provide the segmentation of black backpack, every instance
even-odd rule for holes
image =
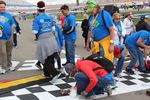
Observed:
[[[114,66],[112,62],[106,58],[104,57],[102,57],[98,54],[93,54],[84,59],[85,60],[90,60],[94,62],[95,62],[103,67],[103,69],[104,69],[109,73],[110,73],[114,70]]]
[[[114,13],[118,12],[119,14],[119,8],[113,5],[105,5],[104,8],[104,10],[110,13],[111,15],[111,17]]]

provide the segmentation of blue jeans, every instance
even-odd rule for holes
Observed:
[[[68,41],[69,40],[65,41],[65,45],[66,55],[66,61],[67,63],[71,63],[75,64],[75,45],[74,47],[75,41],[70,41],[72,40]]]
[[[105,88],[109,85],[113,84],[113,80],[110,74],[107,74],[106,76],[102,78],[103,77],[97,76],[96,76],[98,80],[98,83],[96,85],[86,96],[87,97],[91,96],[96,94],[96,95],[105,93],[104,92],[104,88]],[[82,91],[86,91],[85,90],[89,83],[89,78],[82,72],[77,72],[75,75],[75,79],[78,87],[77,92],[77,94],[81,94]]]
[[[124,48],[122,45],[118,45],[116,46],[120,48],[120,58],[119,58],[117,63],[116,70],[115,69],[116,73],[121,73],[122,72],[123,64],[125,59],[125,55],[121,52],[125,49]]]
[[[133,48],[126,45],[126,47],[128,50],[130,54],[131,58],[131,60],[128,66],[127,65],[127,69],[132,69],[135,65],[137,61],[138,59],[139,61],[139,65],[141,70],[146,70],[144,60],[144,56],[142,52],[140,51],[138,47],[137,48]]]

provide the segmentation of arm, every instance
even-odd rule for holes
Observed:
[[[142,38],[139,38],[136,43],[140,46],[144,48],[145,49],[150,49],[150,46],[145,45],[142,41]]]
[[[37,34],[39,29],[38,21],[35,19],[37,18],[35,18],[32,25],[32,32],[35,34]]]

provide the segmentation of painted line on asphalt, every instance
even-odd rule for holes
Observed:
[[[13,81],[0,84],[0,89],[4,89],[7,88],[18,85],[23,84],[30,82],[35,81],[46,78],[41,75],[37,75],[37,76],[30,77],[22,79],[20,79]]]

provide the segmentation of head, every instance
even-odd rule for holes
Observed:
[[[115,22],[119,22],[121,18],[119,13],[114,13],[112,17]]]
[[[77,71],[77,69],[75,65],[70,63],[66,64],[64,68],[65,68],[65,70],[69,75],[69,76],[73,77]]]
[[[84,14],[84,19],[88,19],[88,15],[86,14]]]
[[[127,14],[128,19],[132,19],[133,15],[132,12],[128,12],[128,16]]]
[[[86,4],[87,11],[88,13],[92,13],[95,7],[98,3],[97,4],[97,0],[88,0]]]
[[[64,16],[68,15],[69,13],[69,6],[67,5],[62,5],[60,9],[60,10]]]
[[[140,20],[146,22],[148,22],[148,16],[144,15],[142,16],[141,16]]]
[[[40,14],[41,13],[45,12],[45,3],[43,1],[39,1],[37,4],[37,10]]]
[[[6,3],[4,1],[0,1],[0,12],[5,12]]]

